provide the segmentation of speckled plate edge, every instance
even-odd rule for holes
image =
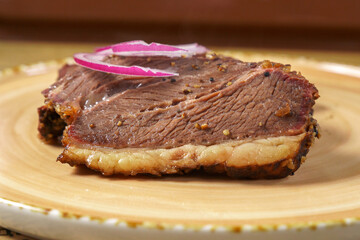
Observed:
[[[72,238],[81,233],[76,239],[101,239],[105,237],[108,239],[117,239],[120,229],[122,238],[126,239],[127,234],[123,235],[124,231],[129,233],[133,236],[131,232],[137,229],[143,229],[143,237],[148,237],[147,230],[172,233],[160,236],[154,239],[168,239],[168,237],[174,238],[179,232],[208,233],[221,233],[221,240],[224,233],[232,234],[236,233],[250,233],[257,234],[273,232],[274,233],[297,232],[294,239],[301,239],[305,236],[298,234],[301,232],[305,233],[311,231],[314,238],[314,231],[321,235],[326,234],[327,239],[336,239],[337,233],[344,239],[356,239],[360,238],[360,216],[351,218],[346,218],[337,220],[304,222],[292,224],[242,224],[229,226],[208,224],[203,225],[156,223],[147,221],[139,222],[131,222],[115,218],[105,218],[75,214],[54,209],[48,209],[38,206],[34,206],[0,197],[0,224],[10,229],[36,237],[44,237],[54,239]],[[46,72],[52,68],[57,68],[66,63],[74,63],[73,58],[66,58],[62,59],[40,62],[33,64],[17,66],[0,70],[0,78],[13,76],[17,74],[38,75]],[[306,59],[304,57],[294,58],[281,57],[281,59],[291,59],[310,66],[315,63],[321,66],[325,70],[340,74],[347,72],[347,75],[360,77],[360,67],[336,63],[324,62]],[[63,230],[61,234],[52,235],[50,230],[54,227],[61,229],[59,225],[70,225],[64,227],[74,226],[75,222],[84,227],[87,234],[82,231],[69,231],[67,235]],[[42,223],[47,222],[45,230],[39,231],[32,227],[34,231],[24,226],[28,225],[22,220],[27,220],[30,215],[39,219]],[[278,239],[289,235],[277,234],[268,239]],[[326,229],[337,230],[330,236]],[[222,51],[221,53],[225,55],[232,52]],[[346,228],[346,236],[341,229]],[[94,228],[97,231],[87,231]],[[258,239],[255,234],[253,239]],[[17,221],[9,221],[10,218]],[[241,53],[236,56],[242,56]],[[18,217],[9,217],[9,215]],[[206,239],[210,240],[207,235]]]

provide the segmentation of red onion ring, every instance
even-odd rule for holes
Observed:
[[[186,57],[190,57],[197,54],[202,54],[207,53],[208,49],[196,43],[180,45],[168,45],[156,43],[147,44],[147,43],[141,40],[135,40],[137,41],[132,41],[111,45],[105,47],[97,48],[96,52],[100,54],[111,54],[123,56],[157,56],[180,57],[184,56]]]
[[[154,77],[159,77],[178,76],[177,73],[160,70],[156,69],[148,68],[137,66],[128,66],[116,65],[103,62],[105,56],[94,53],[76,53],[74,57],[75,62],[87,68],[99,71],[110,73],[125,75],[139,76]]]
[[[150,56],[187,57],[198,54],[202,54],[207,53],[208,49],[196,43],[180,45],[167,45],[153,42],[149,44],[141,40],[135,40],[102,47],[95,49],[95,53],[78,53],[74,55],[75,62],[87,68],[99,71],[110,73],[125,75],[156,77],[178,76],[178,73],[149,68],[138,66],[126,66],[110,64],[103,61],[106,56],[114,54],[114,55],[127,56]]]
[[[179,48],[184,49],[194,54],[194,53],[197,54],[203,54],[209,51],[206,47],[203,46],[198,44],[199,43],[190,43],[192,44],[188,44],[176,45],[175,46]]]
[[[95,49],[95,52],[100,52],[108,49],[112,49],[113,46],[118,45],[118,44],[114,44],[112,45],[101,47],[99,47]],[[134,41],[129,41],[121,43],[118,43],[121,44],[123,44],[128,43],[126,44],[136,43],[140,44],[141,43],[145,44],[147,43],[142,40],[132,40]]]
[[[114,53],[119,52],[140,52],[144,51],[157,52],[169,52],[180,51],[184,51],[184,49],[169,45],[161,44],[153,42],[149,44],[148,44],[144,42],[135,41],[131,42],[128,42],[116,44],[112,46],[112,49]]]

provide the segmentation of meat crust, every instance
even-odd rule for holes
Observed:
[[[171,149],[123,149],[111,150],[103,148],[82,148],[75,146],[67,146],[63,153],[58,157],[58,161],[72,165],[85,165],[91,169],[99,171],[105,175],[120,174],[126,175],[149,174],[155,175],[174,174],[181,174],[202,168],[206,171],[212,173],[224,173],[233,178],[247,178],[251,179],[268,178],[281,178],[294,173],[304,161],[307,153],[314,140],[315,134],[314,130],[309,132],[294,136],[286,136],[263,139],[252,140],[230,141],[225,143],[209,146],[196,146],[191,144]]]

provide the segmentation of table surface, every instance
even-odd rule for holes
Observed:
[[[0,41],[0,70],[17,66],[23,64],[30,64],[45,61],[61,59],[71,56],[77,52],[89,52],[98,46],[106,45],[106,43],[94,44],[70,43],[59,43],[37,42],[24,42],[4,41]],[[303,57],[315,60],[340,63],[360,66],[360,52],[337,52],[290,50],[268,49],[238,49],[246,53],[260,52],[271,59],[271,56],[298,57]],[[0,226],[0,240],[6,240],[23,239],[31,240],[31,238],[15,233],[5,229]]]

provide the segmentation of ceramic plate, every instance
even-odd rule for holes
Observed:
[[[278,180],[235,180],[224,177],[208,176],[194,173],[187,176],[149,177],[106,177],[82,167],[75,168],[55,161],[62,148],[44,144],[37,138],[37,108],[44,102],[40,91],[56,80],[58,67],[64,62],[51,62],[3,70],[0,79],[0,225],[38,238],[55,239],[157,239],[297,239],[319,238],[330,239],[360,239],[360,68],[335,63],[317,62],[299,58],[273,58],[256,53],[244,55],[239,51],[224,52],[247,61],[269,59],[290,64],[318,87],[321,96],[315,107],[315,117],[321,125],[322,138],[315,143],[308,156],[307,160],[294,176]]]

